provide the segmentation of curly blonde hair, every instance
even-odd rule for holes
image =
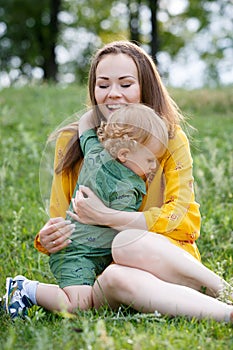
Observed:
[[[153,109],[141,104],[130,104],[117,110],[109,117],[107,122],[102,122],[100,127],[98,128],[97,133],[99,140],[103,145],[106,150],[110,153],[113,158],[117,158],[118,151],[123,148],[128,148],[132,151],[136,150],[137,144],[147,145],[153,136],[154,142],[158,142],[158,152],[157,157],[161,157],[167,148],[168,140],[168,130],[164,121],[155,113]]]

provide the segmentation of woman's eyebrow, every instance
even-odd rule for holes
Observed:
[[[131,78],[135,79],[137,78],[132,75],[127,75],[125,76],[119,77],[119,80],[122,80],[127,78]]]
[[[107,77],[101,76],[97,76],[96,79],[98,79],[109,80],[109,78]]]
[[[137,78],[132,75],[126,75],[121,77],[120,77],[117,79],[122,80],[127,78],[131,78],[135,79]],[[96,79],[110,80],[109,79],[109,77],[103,76],[97,76]]]

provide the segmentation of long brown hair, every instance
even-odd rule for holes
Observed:
[[[180,123],[183,118],[182,114],[179,111],[178,107],[171,97],[163,84],[157,69],[151,57],[141,48],[135,44],[127,41],[116,41],[106,45],[97,52],[92,62],[89,74],[89,95],[92,105],[97,105],[94,93],[96,81],[96,70],[99,63],[104,56],[110,54],[125,54],[132,58],[136,65],[138,72],[141,97],[141,103],[142,103],[150,107],[167,122],[169,130],[169,137],[174,137],[175,125]]]
[[[173,138],[175,133],[175,127],[184,119],[176,104],[170,96],[161,79],[157,69],[151,57],[141,48],[135,44],[128,41],[117,41],[105,45],[105,46],[97,51],[92,61],[89,73],[88,85],[90,102],[93,107],[97,105],[95,97],[96,73],[97,66],[103,57],[110,54],[125,54],[132,58],[136,65],[138,72],[141,96],[141,103],[142,103],[150,107],[167,122],[169,138]],[[57,174],[63,171],[68,171],[73,168],[82,155],[79,143],[78,130],[78,123],[74,123],[72,127],[74,134],[71,138],[67,146],[66,153],[64,157],[56,169]],[[95,110],[94,116],[96,120],[96,126],[100,125],[101,117],[97,107]],[[59,134],[65,130],[70,130],[70,126],[68,126],[59,130]]]

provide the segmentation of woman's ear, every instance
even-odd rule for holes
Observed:
[[[128,155],[130,151],[128,148],[120,148],[122,149],[118,150],[117,156],[117,160],[118,158],[121,163],[122,163],[126,162]]]

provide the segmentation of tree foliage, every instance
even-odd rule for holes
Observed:
[[[57,63],[55,59],[55,48],[57,43],[58,31],[59,31],[58,24],[57,14],[60,10],[61,0],[41,0],[37,3],[30,0],[7,0],[9,1],[0,0],[0,21],[2,34],[0,38],[1,63],[2,69],[9,71],[14,68],[15,74],[12,74],[12,79],[18,79],[20,74],[24,74],[31,77],[33,67],[41,67],[45,79],[56,79],[57,69],[58,71]]]
[[[44,0],[34,2],[30,0],[0,0],[0,57],[1,71],[8,71],[11,81],[17,80],[23,75],[32,78],[36,73],[44,79],[63,80],[70,82],[76,77],[80,82],[86,79],[91,56],[93,52],[104,43],[114,40],[129,39],[143,45],[157,63],[164,74],[169,71],[169,62],[181,55],[188,58],[191,51],[198,55],[198,59],[206,61],[206,76],[213,81],[218,81],[221,68],[221,61],[231,52],[233,47],[232,28],[233,5],[227,0],[179,0],[175,1],[159,0]],[[163,64],[163,55],[169,57],[167,66]]]

